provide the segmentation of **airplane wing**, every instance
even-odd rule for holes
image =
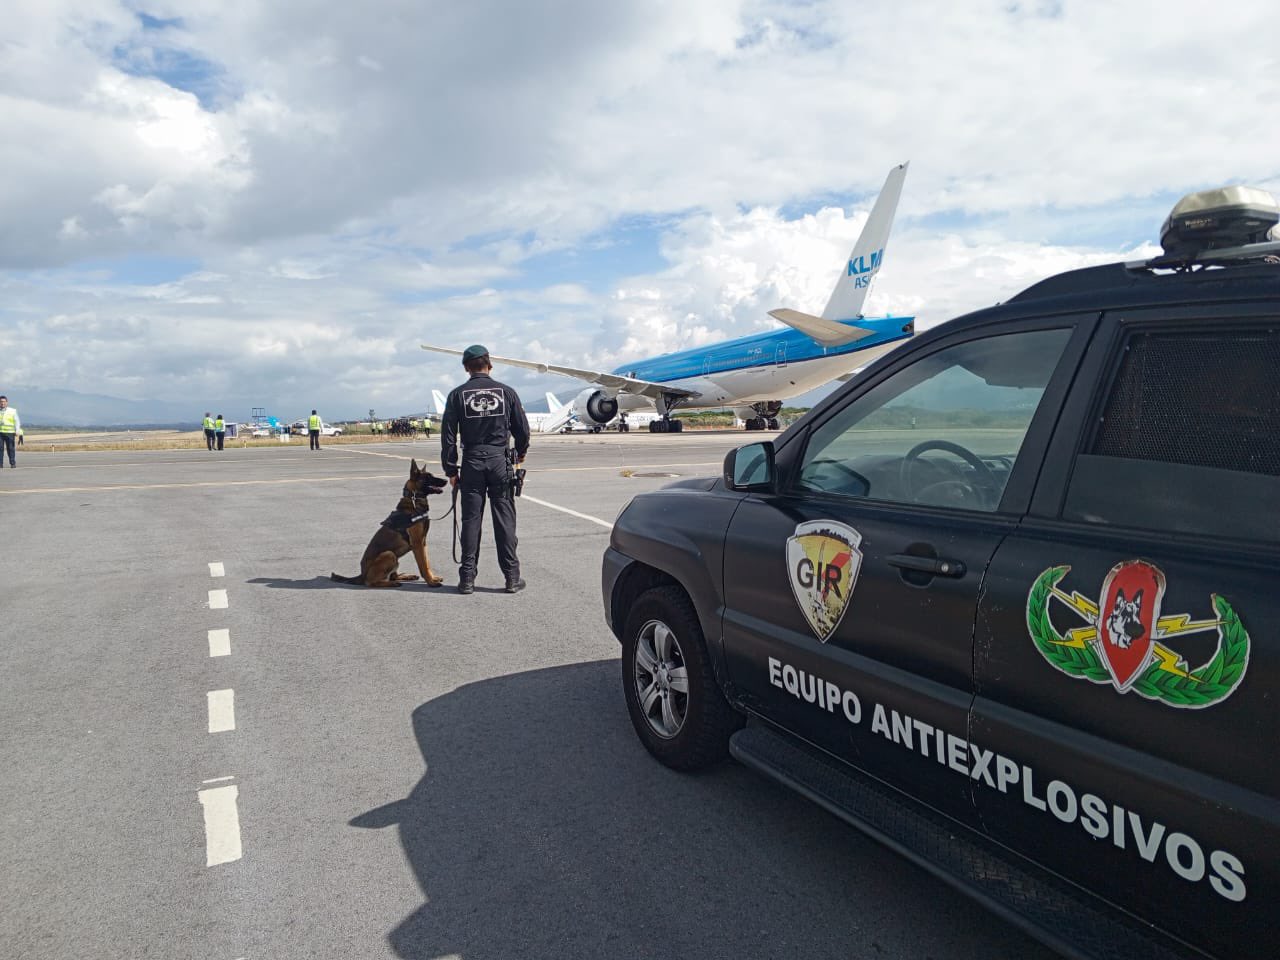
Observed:
[[[620,376],[616,374],[526,360],[500,357],[491,355],[491,361],[532,369],[541,373],[554,373],[578,379],[616,392],[642,396],[656,401],[665,396],[694,397],[699,396],[697,392],[673,387],[663,384]],[[464,351],[443,347],[421,344],[421,349],[453,355],[461,356]]]
[[[871,335],[876,331],[850,325],[785,308],[770,310],[769,315],[798,330],[817,342],[825,346],[836,346],[848,344]]]

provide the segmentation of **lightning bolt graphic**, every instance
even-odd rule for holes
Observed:
[[[1094,624],[1099,619],[1099,608],[1096,604],[1076,591],[1069,595],[1055,586],[1052,590],[1052,595],[1079,614],[1083,618]]]
[[[1159,662],[1160,669],[1199,683],[1200,680],[1187,671],[1185,662],[1177,653],[1156,642],[1151,649]]]
[[[1218,619],[1198,621],[1192,621],[1189,614],[1162,616],[1156,623],[1156,636],[1161,638],[1171,636],[1204,631],[1215,629],[1221,625],[1222,621]]]

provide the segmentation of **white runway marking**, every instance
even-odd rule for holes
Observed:
[[[211,577],[217,578],[225,576],[225,570],[223,562],[211,562],[208,564]]]
[[[226,776],[222,777],[214,778],[207,780],[201,782],[206,785],[214,783],[218,783],[228,781],[235,779],[235,776]]]
[[[242,848],[237,804],[238,786],[231,785],[198,791],[198,798],[203,808],[206,838],[206,865],[211,866],[240,860],[242,853]]]
[[[551,509],[559,511],[578,518],[586,520],[605,528],[611,530],[613,526],[613,524],[596,517],[575,511],[571,509],[547,502],[525,494],[523,494],[522,499]]]
[[[234,691],[229,689],[208,692],[207,696],[208,706],[208,729],[209,733],[235,731],[234,702]]]
[[[208,593],[208,604],[210,609],[228,609],[228,598],[226,589],[220,589],[218,590],[210,590]]]
[[[227,656],[231,654],[229,629],[215,629],[208,631],[209,657],[216,657]]]

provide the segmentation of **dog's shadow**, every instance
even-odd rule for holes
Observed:
[[[361,584],[344,583],[332,580],[327,574],[307,579],[271,578],[263,577],[248,579],[246,583],[265,586],[276,589],[314,590],[319,589],[348,589],[363,590],[370,589]],[[439,586],[429,587],[420,580],[404,581],[401,587],[392,589],[414,589],[440,592],[446,588]],[[502,588],[487,588],[477,587],[476,592],[504,592]]]
[[[251,584],[264,585],[270,588],[306,590],[325,589],[365,589],[362,585],[341,583],[333,580],[327,574],[307,579],[270,578],[264,577],[250,579],[245,582]]]

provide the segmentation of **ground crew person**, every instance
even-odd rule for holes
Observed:
[[[488,349],[478,344],[465,349],[462,362],[471,379],[449,393],[442,419],[442,465],[452,485],[459,489],[461,505],[461,558],[458,593],[473,594],[485,498],[489,500],[499,566],[504,576],[506,593],[515,593],[525,588],[517,556],[516,513],[511,483],[513,467],[524,461],[530,442],[530,428],[519,397],[512,388],[492,379]],[[457,448],[459,440],[462,446],[461,465]],[[514,439],[514,451],[508,447]]]
[[[0,395],[0,468],[3,468],[3,461],[6,451],[9,461],[10,468],[16,468],[16,450],[17,438],[22,435],[22,428],[17,410],[9,405],[7,396]]]
[[[320,445],[321,419],[318,415],[316,410],[313,409],[308,419],[308,430],[311,450],[320,450]]]
[[[216,440],[216,449],[221,452],[224,448],[225,426],[225,421],[222,414],[218,414],[214,422],[214,429]]]
[[[208,451],[213,451],[215,442],[214,427],[214,422],[209,412],[206,411],[203,419],[203,428]]]

